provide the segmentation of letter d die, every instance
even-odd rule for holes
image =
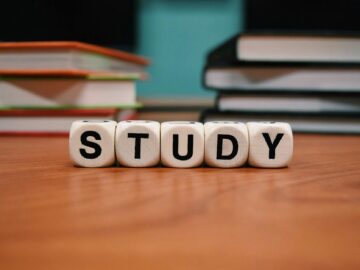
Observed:
[[[244,123],[231,121],[214,121],[205,123],[204,127],[205,131],[205,161],[208,166],[215,167],[228,168],[239,167],[245,164],[248,158],[249,142],[247,126]]]
[[[100,121],[84,120],[74,121],[70,129],[69,142],[69,148],[70,158],[76,166],[85,167],[105,167],[113,165],[115,162],[115,155],[114,142],[116,125],[115,121],[108,120]]]
[[[293,154],[293,136],[291,127],[288,123],[276,122],[249,122],[247,124],[250,142],[249,155],[248,162],[250,166],[268,168],[279,168],[288,166]]]

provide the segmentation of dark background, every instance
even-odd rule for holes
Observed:
[[[204,89],[201,82],[201,73],[207,52],[241,31],[285,31],[289,32],[300,31],[311,32],[326,31],[337,32],[360,31],[360,0],[247,0],[90,0],[59,0],[2,0],[0,7],[0,41],[76,40],[127,50],[150,58],[152,63],[148,69],[151,78],[145,82],[138,82],[139,97],[150,98],[212,98],[213,93]]]
[[[301,32],[305,31],[316,32],[356,32],[360,31],[360,1],[358,0],[286,0],[249,0],[246,2],[245,23],[245,28],[250,31],[282,31]]]
[[[100,1],[90,0],[66,1],[44,0],[13,0],[1,2],[0,31],[0,41],[29,41],[52,40],[75,40],[131,50],[136,46],[136,34],[137,0],[106,0]],[[360,1],[356,0],[304,0],[300,1],[278,0],[247,0],[245,4],[245,31],[324,31],[335,32],[344,31],[349,32],[360,31]],[[239,17],[243,11],[239,9]]]
[[[99,1],[91,0],[58,1],[52,0],[10,0],[1,2],[0,25],[0,41],[13,41],[74,40],[127,49],[132,49],[136,42],[135,28],[136,26],[136,1],[126,0],[103,0]]]

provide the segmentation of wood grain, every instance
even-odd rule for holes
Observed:
[[[360,137],[342,136],[295,135],[295,159],[288,169],[257,169],[253,168],[223,169],[204,168],[190,169],[146,168],[142,169],[112,168],[96,169],[74,168],[69,161],[66,138],[0,138],[0,269],[199,269],[360,269]]]

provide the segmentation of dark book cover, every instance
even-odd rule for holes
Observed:
[[[315,61],[251,61],[238,60],[237,43],[241,36],[264,36],[262,37],[271,36],[285,36],[297,38],[298,37],[330,37],[335,38],[339,37],[360,38],[360,34],[351,32],[279,32],[272,32],[254,31],[252,32],[243,32],[232,37],[223,43],[209,51],[206,58],[206,63],[204,69],[214,67],[244,66],[251,67],[266,66],[289,67],[287,66],[306,67],[360,67],[360,62],[349,62],[345,61],[341,62]]]
[[[291,125],[294,132],[299,133],[315,133],[338,134],[360,134],[360,113],[308,113],[270,112],[250,112],[246,111],[238,112],[222,112],[216,109],[209,109],[202,111],[199,121],[204,123],[208,121],[212,121],[217,118],[223,121],[237,121],[248,122],[248,120],[253,121],[274,121],[287,122]]]

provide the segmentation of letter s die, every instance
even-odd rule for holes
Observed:
[[[116,122],[109,120],[97,121],[85,120],[74,121],[70,129],[69,142],[69,150],[71,159],[76,166],[85,167],[103,167],[112,166],[115,162],[115,152],[114,145]]]

